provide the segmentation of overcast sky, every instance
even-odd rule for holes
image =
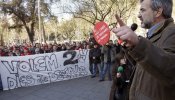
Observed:
[[[63,7],[67,6],[71,6],[72,8],[73,4],[69,1],[71,0],[61,0],[61,2],[53,5],[52,7],[52,11],[57,17],[58,15],[58,19],[59,21],[63,20],[67,20],[73,17],[69,14],[63,13]]]
[[[73,17],[69,14],[63,13],[63,7],[67,6],[71,7],[72,10],[74,8],[72,3],[70,2],[73,0],[60,0],[60,2],[56,4],[56,2],[52,7],[52,11],[57,17],[58,15],[58,19],[59,21],[63,20],[67,20],[71,18]],[[174,4],[173,11],[173,15],[172,16],[175,20],[175,2],[173,2]]]

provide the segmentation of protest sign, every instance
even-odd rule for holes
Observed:
[[[59,81],[68,80],[70,79],[82,77],[90,75],[89,66],[89,50],[81,49],[83,50],[76,50],[64,51],[52,53],[39,54],[35,55],[23,56],[1,57],[0,58],[0,72],[2,81],[3,89],[4,90],[14,89],[14,88],[31,86],[48,83]]]
[[[104,45],[109,41],[110,37],[110,30],[108,26],[105,22],[102,21],[97,23],[96,24],[94,28],[93,33],[94,37],[98,44],[103,45]]]

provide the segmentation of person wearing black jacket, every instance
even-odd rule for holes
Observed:
[[[129,59],[129,58],[125,53],[123,49],[121,49],[120,53],[117,54],[116,59],[115,66],[113,66],[112,71],[112,78],[113,80],[110,93],[109,100],[128,100],[128,95],[129,95],[128,93],[130,85],[130,83],[127,83],[132,81],[132,78],[133,68],[132,68],[135,64],[135,62],[127,59]]]
[[[97,45],[99,44],[94,44],[94,48],[91,49],[90,56],[92,60],[91,59],[92,63],[92,77],[91,75],[92,78],[96,77],[97,72],[97,68],[99,72],[99,76],[101,77],[101,50],[99,46]]]

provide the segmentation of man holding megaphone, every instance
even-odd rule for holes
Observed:
[[[129,95],[129,100],[175,100],[175,25],[172,16],[173,0],[140,0],[141,5],[138,17],[141,21],[141,27],[147,29],[148,29],[147,35],[147,39],[141,36],[137,36],[135,32],[129,27],[124,24],[121,19],[116,17],[121,27],[115,28],[112,30],[116,35],[119,39],[125,42],[124,45],[128,55],[132,57],[136,62],[136,68],[133,79],[131,85]]]

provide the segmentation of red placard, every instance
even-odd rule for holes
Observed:
[[[97,23],[96,24],[94,28],[93,33],[94,37],[98,44],[103,45],[104,45],[109,41],[110,37],[110,30],[108,26],[105,22],[102,21]]]
[[[121,44],[124,42],[122,40],[118,39],[118,44],[122,45]]]

